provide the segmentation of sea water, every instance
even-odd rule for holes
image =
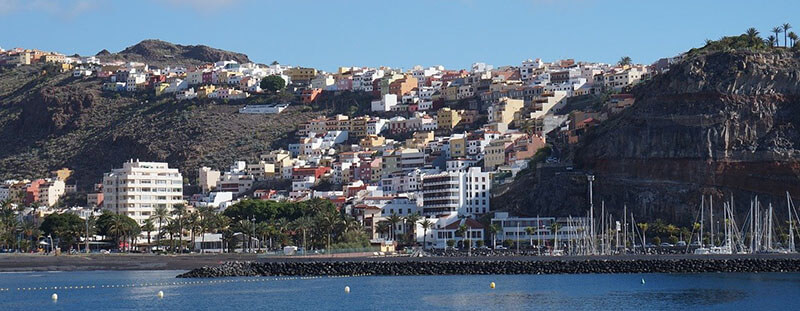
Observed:
[[[800,292],[800,273],[779,273],[637,274],[531,275],[405,276],[381,276],[302,278],[283,278],[249,277],[208,279],[175,279],[182,271],[92,271],[88,272],[46,272],[0,273],[0,310],[298,310],[683,310],[687,309],[698,310],[781,310],[792,309]],[[164,293],[163,299],[158,297],[159,290]],[[57,301],[51,298],[54,293],[58,295]],[[492,281],[497,285],[494,289],[490,288]]]

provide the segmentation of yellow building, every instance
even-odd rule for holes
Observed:
[[[313,79],[317,76],[317,70],[314,68],[295,67],[285,70],[283,73],[290,77],[291,81],[299,81],[308,82]]]
[[[64,55],[52,53],[53,54],[48,54],[44,55],[41,59],[45,62],[64,63],[66,60]]]
[[[157,96],[159,96],[163,94],[165,89],[166,89],[169,87],[169,83],[160,83],[154,87],[156,97]]]
[[[349,121],[350,127],[349,135],[353,137],[362,137],[366,136],[367,130],[367,124],[371,117],[365,116],[361,116],[352,119]]]
[[[448,101],[454,101],[458,99],[458,91],[459,87],[457,86],[450,86],[448,87],[447,87],[442,90],[442,94],[445,100]]]
[[[492,106],[492,109],[490,118],[490,122],[503,123],[501,124],[509,125],[513,122],[515,113],[519,112],[524,105],[524,101],[519,99],[513,99],[505,97],[501,98],[499,102]]]
[[[493,171],[499,166],[505,164],[505,149],[512,143],[507,139],[502,138],[491,141],[484,149],[484,167],[485,171]]]
[[[61,72],[66,72],[70,71],[75,67],[71,64],[67,63],[62,63],[60,64],[61,68]]]
[[[459,111],[453,110],[448,107],[444,107],[437,111],[437,128],[440,130],[451,130],[461,121],[461,117]]]
[[[373,135],[367,135],[367,136],[361,139],[359,143],[360,147],[361,147],[365,149],[372,149],[374,148],[385,144],[385,139],[383,136]]]
[[[56,170],[51,172],[54,177],[59,180],[64,181],[65,181],[72,175],[73,171],[67,168],[60,168],[62,169]]]
[[[213,85],[204,85],[206,86],[202,86],[198,87],[196,92],[198,98],[203,98],[208,97],[209,94],[213,93],[216,89],[217,88]]]
[[[449,142],[450,148],[450,154],[451,158],[458,158],[466,156],[467,145],[466,136],[460,134],[455,137],[450,138]]]
[[[424,149],[427,144],[434,139],[434,131],[425,131],[423,132],[415,132],[411,138],[405,141],[405,147],[408,148]]]

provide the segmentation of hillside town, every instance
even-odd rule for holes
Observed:
[[[66,206],[61,199],[77,192],[78,185],[70,182],[71,169],[65,168],[33,180],[6,180],[0,188],[0,201],[17,207],[19,222],[40,221],[52,213],[72,213],[84,219],[101,216],[104,211],[128,216],[144,229],[130,239],[132,245],[150,245],[151,236],[166,237],[164,229],[151,223],[154,219],[165,221],[158,211],[166,209],[174,217],[173,208],[180,206],[180,214],[203,211],[224,214],[226,210],[265,200],[278,203],[327,202],[364,232],[370,244],[390,252],[401,245],[420,245],[426,249],[445,249],[455,247],[500,247],[542,240],[555,242],[576,239],[589,225],[580,218],[515,216],[492,204],[492,199],[522,172],[544,165],[570,170],[553,151],[553,145],[569,146],[577,144],[589,129],[635,103],[629,88],[667,70],[679,57],[663,59],[651,65],[635,64],[625,57],[616,64],[581,62],[570,59],[549,62],[531,58],[512,66],[495,66],[479,62],[466,69],[447,69],[442,66],[401,68],[341,67],[330,73],[315,68],[222,61],[187,68],[178,64],[162,68],[138,62],[103,62],[95,56],[83,57],[20,48],[0,51],[0,66],[21,66],[50,62],[77,79],[99,79],[104,92],[145,93],[182,100],[240,100],[255,94],[284,92],[293,95],[296,101],[242,106],[237,112],[245,114],[278,114],[291,105],[312,105],[323,95],[336,96],[346,93],[359,93],[373,98],[363,114],[320,115],[297,125],[294,141],[277,150],[264,150],[258,159],[241,159],[226,167],[198,167],[195,172],[181,172],[166,163],[134,158],[97,178],[97,185],[79,185],[88,192],[84,204]],[[191,249],[203,242],[202,251],[222,251],[223,232],[180,228],[177,240],[191,240]],[[244,251],[255,237],[239,229],[239,251]],[[277,90],[264,90],[262,82],[270,77],[280,77],[281,87]],[[601,98],[600,105],[577,106],[572,103],[588,97]],[[261,239],[257,244],[268,250],[281,247]],[[84,239],[103,240],[98,235]],[[198,176],[193,181],[183,176]]]

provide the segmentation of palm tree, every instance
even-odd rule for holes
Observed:
[[[469,251],[471,248],[471,243],[469,242],[468,235],[468,231],[469,229],[466,224],[462,224],[461,226],[460,224],[456,232],[457,235],[462,237],[462,250],[465,246]]]
[[[177,219],[173,219],[169,218],[168,217],[166,226],[163,228],[165,232],[169,234],[170,240],[170,251],[175,253],[174,236],[178,231],[178,224]]]
[[[536,232],[536,229],[532,227],[526,227],[525,230],[525,232],[529,235],[530,239],[530,246],[533,247],[533,237]]]
[[[293,222],[294,227],[302,232],[303,238],[302,236],[303,242],[303,254],[305,255],[308,249],[307,248],[306,235],[307,231],[313,227],[314,223],[312,217],[304,216],[297,219]]]
[[[419,221],[421,217],[418,213],[413,213],[409,215],[408,215],[405,220],[406,220],[407,224],[410,224],[411,230],[410,229],[411,235],[411,242],[412,244],[416,244],[416,234],[415,236],[416,225]]]
[[[183,242],[183,236],[184,220],[184,216],[186,212],[186,206],[183,204],[179,203],[174,205],[173,208],[172,214],[177,217],[178,229],[179,241],[179,245],[182,250]]]
[[[502,231],[502,227],[499,225],[495,223],[492,223],[488,228],[489,231],[492,237],[493,249],[496,248],[496,235]]]
[[[281,238],[281,240],[287,235],[290,227],[290,222],[285,218],[280,218],[275,222],[275,226]]]
[[[401,222],[402,221],[401,217],[394,213],[393,212],[387,220],[391,225],[390,235],[392,240],[396,240],[395,235],[396,228],[396,224]]]
[[[779,27],[774,27],[771,32],[775,34],[774,39],[775,37],[775,46],[779,46],[779,35],[782,31],[782,29],[779,25]]]
[[[748,38],[752,40],[751,41],[757,38],[759,34],[759,32],[756,28],[750,27],[752,28],[748,28],[745,33]]]
[[[327,245],[326,249],[330,254],[331,248],[331,241],[333,233],[340,221],[340,217],[338,213],[333,210],[328,210],[319,215],[319,217],[317,221],[319,225],[327,234]]]
[[[376,229],[379,233],[387,233],[387,239],[391,230],[391,226],[388,222],[388,221],[383,220],[379,222],[378,223]]]
[[[263,242],[267,239],[267,236],[271,235],[272,227],[268,222],[258,222],[257,221],[255,230],[257,235],[259,239],[259,243],[258,247],[259,251],[263,246]]]
[[[765,39],[765,44],[766,44],[771,47],[776,45],[776,40],[775,36],[771,35],[766,38],[768,39]]]
[[[205,234],[213,226],[214,218],[214,212],[210,207],[206,206],[199,207],[197,212],[200,218],[198,222],[201,239],[201,248],[200,252],[203,253],[204,251]]]
[[[155,226],[152,221],[151,219],[147,219],[143,225],[142,223],[141,230],[147,232],[147,239],[148,249],[150,249],[149,246],[151,242],[151,231],[155,231]]]
[[[793,32],[789,32],[788,37],[790,40],[791,38],[791,47],[794,47],[798,38],[798,36],[797,34]]]
[[[169,217],[169,213],[168,209],[164,206],[160,206],[155,208],[154,212],[150,218],[158,222],[158,233],[156,237],[159,250],[161,250],[160,247],[160,239],[162,228],[162,223],[168,219]]]
[[[190,239],[190,245],[193,250],[195,242],[196,232],[200,230],[201,226],[201,220],[198,212],[188,212],[186,218],[186,225],[191,232]]]
[[[427,231],[432,227],[434,223],[425,218],[420,224],[424,232],[423,239],[423,249],[427,248],[426,247],[426,243]]]
[[[632,63],[632,59],[628,56],[624,56],[618,61],[618,65],[620,66],[624,66],[629,65]]]
[[[237,222],[235,226],[237,231],[241,232],[243,237],[247,239],[247,243],[246,247],[248,252],[252,249],[250,244],[252,236],[255,230],[255,224],[248,220],[244,219]],[[243,244],[243,249],[245,246]]]
[[[788,30],[792,28],[790,24],[789,23],[785,23],[782,25],[782,29],[784,34],[784,47],[787,47],[787,42]]]
[[[124,217],[124,215],[120,214],[114,214],[111,221],[109,225],[108,232],[112,237],[114,237],[118,245],[121,237],[125,237],[128,232],[129,227]],[[124,251],[124,246],[122,250]]]
[[[41,234],[41,233],[37,225],[32,221],[24,221],[21,228],[24,236],[27,237],[30,242],[28,249],[31,250],[35,246],[35,242]]]

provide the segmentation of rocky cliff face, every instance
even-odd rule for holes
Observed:
[[[711,53],[690,58],[674,66],[670,71],[634,88],[636,103],[621,114],[589,132],[582,143],[571,155],[578,168],[597,175],[595,197],[606,202],[607,208],[619,210],[625,204],[642,217],[689,221],[696,211],[701,194],[713,194],[718,200],[729,199],[733,194],[738,209],[742,212],[749,207],[749,198],[758,193],[766,202],[782,203],[785,191],[800,197],[800,102],[800,57],[787,51],[747,52],[738,51]],[[536,205],[536,196],[549,196],[544,191],[509,200],[512,206],[531,212],[545,207]],[[579,195],[585,208],[585,190]],[[555,183],[565,181],[554,178]]]

